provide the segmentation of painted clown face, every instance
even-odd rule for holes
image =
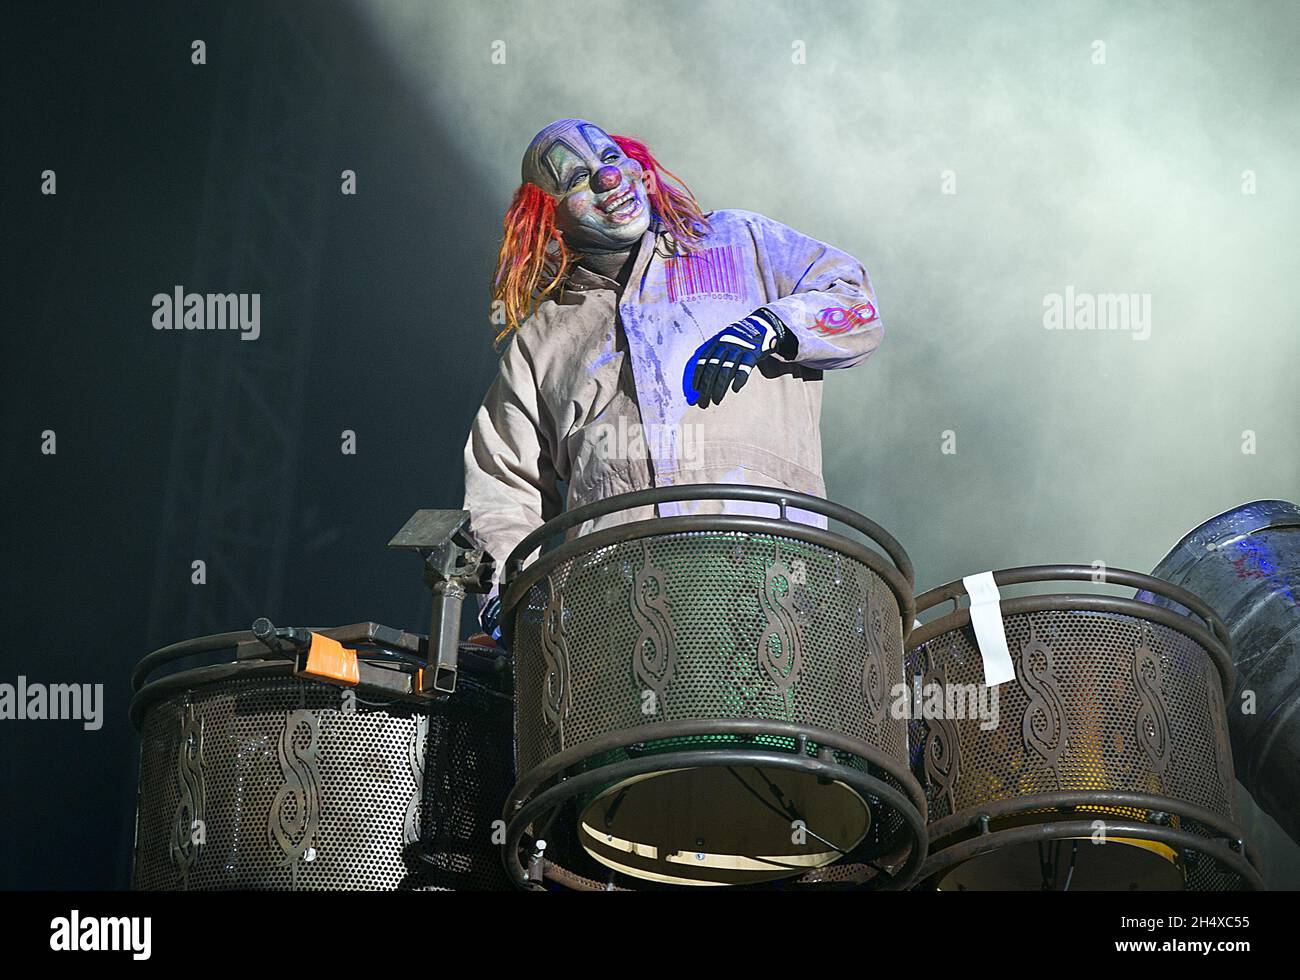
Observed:
[[[568,246],[582,252],[624,252],[638,242],[649,226],[651,211],[647,195],[645,175],[637,162],[627,156],[604,130],[588,121],[564,118],[551,124],[535,136],[523,158],[522,180],[535,184],[556,199],[556,225]]]

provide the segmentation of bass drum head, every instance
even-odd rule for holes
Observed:
[[[811,774],[746,766],[674,769],[631,778],[606,787],[580,810],[579,839],[592,858],[615,870],[641,879],[676,885],[726,885],[753,884],[801,874],[836,861],[864,840],[873,823],[870,807],[859,793],[842,782],[822,780]]]
[[[1085,891],[1181,891],[1187,886],[1182,862],[1173,850],[1158,842],[1113,837],[1104,844],[1094,843],[1091,837],[1012,844],[977,856],[961,863],[942,875],[937,882],[937,889],[947,891],[1019,891],[1058,890]]]

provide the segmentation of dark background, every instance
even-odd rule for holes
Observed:
[[[384,550],[390,537],[416,508],[461,505],[460,451],[473,413],[496,368],[487,318],[488,279],[503,201],[476,200],[453,135],[437,130],[342,4],[199,4],[172,1],[134,4],[24,4],[8,12],[3,33],[3,255],[4,635],[0,677],[52,683],[104,684],[103,730],[90,733],[75,721],[33,721],[0,728],[0,887],[126,887],[133,830],[136,743],[126,715],[129,669],[146,651],[189,636],[247,627],[259,609],[278,623],[332,625],[366,619],[426,631],[427,595],[414,556]],[[179,284],[194,292],[261,292],[262,337],[246,343],[233,332],[162,332],[151,328],[152,296]],[[344,168],[358,172],[359,195],[339,193]],[[189,584],[193,559],[208,562],[207,586]],[[208,41],[207,66],[190,64],[194,38]],[[40,195],[40,173],[57,173],[57,196]],[[41,432],[57,433],[57,455],[41,455]],[[339,451],[345,428],[357,432],[357,455]],[[261,447],[244,455],[221,444]]]

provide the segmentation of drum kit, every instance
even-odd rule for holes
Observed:
[[[864,516],[822,499],[772,488],[704,484],[638,491],[579,507],[537,528],[502,563],[502,647],[460,641],[462,602],[489,589],[496,565],[472,534],[466,511],[419,510],[389,544],[419,554],[434,606],[427,636],[367,622],[335,628],[279,628],[260,618],[250,630],[184,641],[149,654],[136,668],[131,716],[141,735],[134,883],[139,889],[658,890],[708,886],[752,890],[1230,890],[1263,888],[1257,855],[1238,829],[1233,752],[1268,798],[1271,771],[1294,732],[1253,732],[1246,757],[1228,706],[1238,687],[1233,646],[1299,635],[1294,594],[1236,630],[1240,603],[1215,604],[1214,574],[1192,559],[1158,576],[1090,565],[1045,565],[981,572],[915,596],[913,564],[894,537]],[[1195,560],[1210,542],[1224,553],[1300,525],[1295,505],[1263,501],[1245,521],[1191,533]],[[690,514],[617,523],[621,511],[700,500],[744,501],[746,513]],[[1283,707],[1296,699],[1279,667],[1276,697]]]

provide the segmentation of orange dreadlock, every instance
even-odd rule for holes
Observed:
[[[563,280],[578,255],[566,246],[555,222],[555,200],[537,185],[526,182],[517,189],[503,222],[503,234],[493,282],[492,298],[504,314],[506,323],[493,340],[496,346],[509,336]],[[708,230],[708,223],[688,186],[656,160],[644,143],[632,138],[610,135],[626,155],[639,163],[645,176],[648,198],[652,214],[685,252],[692,252]]]

